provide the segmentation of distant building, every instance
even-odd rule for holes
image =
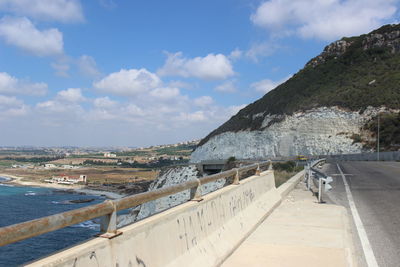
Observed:
[[[62,165],[62,168],[65,169],[74,169],[74,166],[70,165]]]
[[[50,179],[44,180],[49,183],[65,184],[69,185],[74,184],[76,184],[80,182],[85,183],[87,182],[87,177],[86,175],[74,176],[63,175],[59,176],[54,176]]]
[[[53,164],[48,163],[44,164],[45,169],[52,169],[58,167],[54,164]]]
[[[104,155],[104,157],[109,158],[115,158],[118,156],[114,153],[109,152],[105,152]]]

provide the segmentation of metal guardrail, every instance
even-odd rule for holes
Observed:
[[[117,230],[117,211],[134,207],[145,203],[154,200],[186,190],[190,189],[190,200],[198,201],[202,201],[201,185],[206,184],[224,178],[233,178],[232,184],[238,185],[242,174],[251,171],[255,170],[256,175],[260,175],[261,170],[272,163],[268,161],[233,169],[216,174],[196,179],[190,180],[180,184],[134,195],[115,200],[107,200],[99,204],[89,206],[74,210],[53,215],[9,226],[0,228],[0,246],[2,246],[40,235],[46,233],[89,220],[96,218],[101,217],[100,230],[100,236],[107,238],[112,238],[122,233]]]
[[[328,184],[333,181],[333,179],[325,174],[314,168],[316,166],[326,161],[325,157],[324,159],[316,160],[305,166],[306,171],[305,172],[305,180],[307,185],[307,189],[311,191],[311,180],[313,180],[315,186],[317,186],[318,186],[318,201],[319,203],[323,203],[322,194],[323,196],[323,191],[327,192],[328,191],[333,187]],[[324,191],[322,188],[324,185]],[[317,181],[318,181],[318,185],[317,185]]]

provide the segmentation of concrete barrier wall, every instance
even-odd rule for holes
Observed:
[[[27,266],[72,266],[76,267],[103,266],[148,266],[217,266],[225,260],[240,244],[281,202],[281,195],[275,187],[273,171],[267,171],[258,176],[253,176],[242,181],[240,185],[230,185],[205,196],[202,202],[189,202],[120,229],[124,233],[112,239],[96,238],[33,263]]]

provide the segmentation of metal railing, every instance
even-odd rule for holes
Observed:
[[[305,166],[305,179],[307,187],[307,189],[312,191],[311,188],[311,179],[316,187],[318,186],[318,201],[319,203],[323,203],[323,198],[322,200],[323,192],[324,191],[326,192],[332,188],[329,184],[329,183],[333,181],[333,179],[325,174],[314,168],[316,166],[326,161],[325,157],[324,159],[322,159],[316,160],[310,163]],[[323,191],[323,187],[324,185],[324,189]]]
[[[46,233],[89,220],[101,217],[100,227],[101,237],[112,238],[122,233],[117,230],[117,211],[135,207],[141,204],[190,189],[190,200],[198,201],[202,201],[201,185],[216,181],[216,180],[226,178],[232,178],[232,184],[238,185],[242,174],[254,170],[256,175],[260,175],[261,170],[271,164],[267,161],[233,169],[216,174],[190,180],[180,184],[134,195],[115,200],[107,200],[99,204],[89,206],[29,221],[0,228],[0,246],[2,246],[40,235]]]

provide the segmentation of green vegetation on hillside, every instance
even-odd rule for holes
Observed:
[[[42,163],[60,159],[65,158],[61,156],[57,157],[46,157],[42,156],[44,157],[27,157],[29,158],[23,157],[4,157],[3,160],[15,161],[21,163]]]
[[[177,160],[163,159],[159,159],[156,161],[146,163],[132,162],[132,163],[124,161],[112,162],[106,162],[99,160],[85,160],[82,165],[99,166],[117,166],[120,168],[139,168],[148,169],[159,168],[174,165],[184,164],[188,163],[188,160],[181,157]]]
[[[386,151],[391,150],[399,150],[400,148],[399,143],[400,145],[400,114],[380,114],[380,134],[379,136],[380,150]],[[375,117],[368,121],[364,127],[365,129],[370,131],[373,137],[377,138],[378,128],[378,121],[377,117]],[[376,148],[376,141],[368,142],[366,145],[367,148]]]
[[[189,156],[196,146],[197,145],[178,145],[180,146],[172,147],[168,147],[157,149],[154,151],[161,155],[163,154],[170,155],[174,155],[178,154],[180,155]]]
[[[278,115],[274,122],[283,119],[279,115],[290,114],[297,112],[325,106],[338,106],[349,110],[362,112],[368,106],[378,107],[383,106],[396,109],[400,108],[400,54],[391,52],[389,48],[385,46],[368,49],[364,49],[363,42],[368,35],[342,39],[353,42],[341,56],[325,56],[325,62],[314,66],[308,64],[289,80],[268,93],[262,98],[247,106],[225,123],[202,140],[199,145],[203,144],[213,136],[229,131],[235,132],[247,129],[260,129],[264,116],[257,116],[253,119],[254,114],[273,114]],[[372,33],[384,33],[397,30],[400,26],[385,26]]]
[[[275,178],[275,183],[276,187],[278,187],[282,184],[284,183],[300,171],[304,169],[304,167],[300,166],[296,166],[296,163],[293,161],[288,161],[286,162],[279,162],[273,163],[274,174]]]
[[[190,156],[192,150],[197,146],[195,145],[182,144],[182,145],[173,146],[157,148],[153,148],[144,150],[138,150],[122,152],[118,152],[116,153],[118,157],[123,156],[145,156],[160,155],[164,155],[177,156],[175,155],[184,156]]]

